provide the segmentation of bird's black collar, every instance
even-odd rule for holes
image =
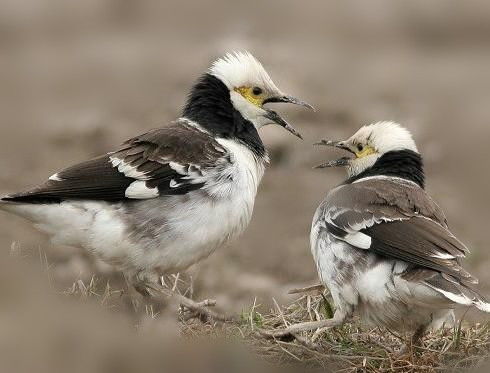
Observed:
[[[389,152],[380,157],[374,165],[361,173],[346,180],[343,184],[350,184],[357,180],[368,177],[377,176],[390,176],[402,178],[414,182],[422,188],[425,188],[425,178],[423,166],[423,161],[421,155],[411,150],[402,150]]]
[[[266,151],[264,146],[254,125],[243,117],[233,106],[230,96],[230,91],[223,82],[214,76],[206,73],[197,82],[193,87],[188,97],[187,102],[183,110],[183,116],[195,122],[215,136],[225,138],[230,138],[239,140],[253,151],[258,157],[265,157]]]

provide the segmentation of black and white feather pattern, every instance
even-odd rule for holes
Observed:
[[[143,272],[152,277],[155,273],[174,273],[182,270],[210,255],[214,250],[241,234],[250,222],[258,186],[263,175],[267,160],[239,138],[214,136],[198,124],[186,118],[182,118],[167,127],[153,130],[129,140],[113,152],[66,169],[50,177],[46,183],[27,191],[7,196],[0,200],[0,209],[10,212],[28,219],[39,229],[49,234],[53,243],[85,248],[128,274]]]
[[[212,136],[186,119],[181,119],[167,127],[156,129],[126,141],[119,149],[110,153],[68,168],[54,175],[45,183],[33,189],[5,197],[5,201],[32,203],[60,202],[66,200],[95,200],[113,202],[126,200],[155,198],[160,196],[185,194],[190,191],[202,188],[206,182],[210,170],[217,173],[219,167],[226,167],[230,162],[229,154]]]
[[[162,274],[179,272],[207,257],[215,250],[242,233],[251,220],[256,194],[267,164],[267,152],[257,130],[269,120],[264,116],[268,111],[251,102],[233,89],[245,85],[274,88],[268,83],[266,71],[250,54],[236,54],[219,60],[192,87],[182,112],[182,117],[167,127],[156,129],[130,139],[112,152],[68,168],[52,176],[44,183],[29,190],[0,197],[0,209],[28,219],[39,229],[48,234],[54,243],[84,248],[108,263],[115,265],[136,282],[152,282]],[[283,94],[277,90],[268,95]]]
[[[461,267],[459,258],[464,257],[468,250],[448,229],[447,221],[443,212],[424,190],[414,183],[400,178],[390,177],[376,177],[359,181],[339,187],[330,195],[325,205],[325,221],[331,233],[339,239],[361,249],[366,249],[384,256],[405,261],[452,275],[464,282],[477,283],[475,279]]]
[[[330,192],[318,208],[313,221],[311,237],[312,251],[321,279],[330,288],[337,306],[351,311],[357,308],[367,319],[392,328],[413,321],[411,328],[415,328],[435,318],[434,310],[454,308],[454,304],[472,305],[490,313],[490,305],[473,287],[478,281],[463,268],[461,261],[469,250],[449,231],[444,213],[422,188],[414,182],[397,177],[385,176],[375,176],[357,180],[352,183],[341,185]]]

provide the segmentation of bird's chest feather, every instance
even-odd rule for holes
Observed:
[[[219,140],[227,149],[229,153],[229,162],[206,173],[207,180],[202,190],[194,191],[174,202],[164,202],[179,208],[165,208],[168,212],[163,221],[156,224],[159,238],[159,244],[149,248],[145,256],[147,260],[160,263],[161,268],[167,270],[179,270],[185,268],[209,255],[217,248],[242,233],[250,221],[252,214],[257,189],[264,172],[265,162],[256,158],[245,146],[226,140]]]
[[[233,140],[225,139],[218,139],[217,142],[221,144],[227,151],[229,161],[223,167],[219,167],[212,177],[216,180],[210,183],[206,186],[206,190],[213,196],[220,197],[233,197],[236,193],[241,194],[245,198],[254,199],[260,182],[264,173],[267,158],[260,158],[253,153],[247,146]]]
[[[227,240],[242,232],[248,224],[251,218],[255,199],[258,187],[264,173],[265,165],[265,160],[259,159],[245,146],[233,141],[221,139],[217,141],[228,150],[230,157],[230,163],[214,176],[215,181],[206,185],[205,190],[211,203],[211,212],[213,216],[210,219],[208,227],[211,231],[218,235],[218,238]]]

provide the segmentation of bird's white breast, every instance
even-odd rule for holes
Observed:
[[[148,269],[155,268],[161,271],[176,271],[184,269],[209,255],[217,248],[238,235],[246,228],[251,218],[257,189],[264,172],[266,160],[257,158],[246,146],[232,140],[218,139],[219,143],[227,150],[228,159],[215,167],[207,168],[202,175],[203,188],[192,191],[184,195],[170,195],[124,203],[109,203],[101,201],[67,201],[57,204],[7,204],[4,208],[29,219],[41,230],[49,234],[55,243],[86,248],[105,260],[124,268]]]
[[[232,140],[218,139],[219,143],[228,151],[231,163],[224,168],[217,168],[205,176],[208,180],[203,188],[205,195],[201,192],[191,192],[189,198],[177,208],[169,211],[166,228],[172,232],[172,236],[180,238],[169,243],[166,235],[162,235],[161,250],[152,250],[154,257],[146,256],[148,260],[161,263],[161,268],[174,271],[185,268],[208,256],[217,248],[242,233],[249,223],[251,218],[258,186],[263,175],[265,167],[265,162],[259,159],[245,146]]]

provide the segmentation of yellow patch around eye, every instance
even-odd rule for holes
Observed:
[[[369,155],[373,154],[376,152],[375,149],[370,146],[367,146],[361,151],[355,153],[357,158],[360,158],[365,157]]]
[[[253,104],[257,106],[262,107],[264,99],[262,94],[258,95],[254,95],[253,92],[253,88],[251,87],[237,87],[239,88],[235,88],[235,91],[239,93],[247,100]]]

